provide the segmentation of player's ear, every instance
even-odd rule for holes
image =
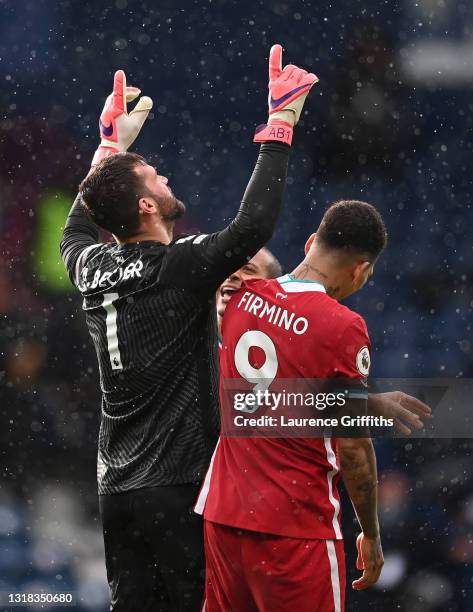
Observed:
[[[364,285],[368,278],[369,274],[369,270],[372,266],[372,262],[366,261],[364,262],[360,262],[354,267],[353,272],[353,278],[355,286],[360,288]]]
[[[157,212],[157,210],[156,203],[150,198],[144,197],[139,199],[138,203],[139,209],[140,214],[153,214]]]
[[[316,238],[316,233],[313,233],[308,239],[305,245],[304,251],[305,253],[306,256],[308,252],[313,243]]]

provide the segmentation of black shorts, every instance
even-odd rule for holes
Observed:
[[[202,519],[192,511],[200,485],[177,485],[139,489],[120,494],[98,496],[104,536],[107,576],[111,592],[111,612],[172,612],[189,611],[196,612],[201,609],[204,587],[205,569]]]

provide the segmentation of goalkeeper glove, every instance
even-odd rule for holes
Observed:
[[[92,167],[104,158],[121,151],[127,151],[138,135],[153,105],[151,98],[145,96],[141,97],[133,110],[128,114],[126,105],[137,98],[142,91],[135,87],[127,86],[125,73],[122,69],[115,72],[113,92],[107,98],[99,120],[101,142],[93,158]]]
[[[317,76],[291,64],[287,65],[282,70],[282,45],[276,44],[270,49],[269,64],[269,94],[268,98],[269,114],[268,125],[257,126],[254,142],[261,142],[267,140],[277,140],[291,144],[293,128],[299,120],[305,100],[311,88],[318,80]]]

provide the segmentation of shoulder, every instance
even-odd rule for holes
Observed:
[[[113,287],[121,287],[125,283],[135,281],[139,283],[142,281],[147,282],[153,281],[159,274],[163,254],[166,247],[160,243],[152,241],[148,241],[140,243],[119,244],[110,242],[102,245],[97,249],[91,249],[84,258],[77,275],[77,285],[81,292],[86,293],[103,290],[108,290]]]
[[[96,255],[104,253],[111,249],[114,245],[111,243],[106,242],[104,243],[100,243],[92,244],[87,246],[80,252],[78,262],[83,263],[95,257]]]
[[[363,317],[346,306],[339,304],[340,311],[343,322],[343,327],[340,331],[339,341],[337,351],[342,361],[346,361],[349,365],[349,372],[366,378],[369,374],[371,362],[371,344],[368,331],[367,326]]]
[[[84,251],[83,257],[83,261],[88,263],[89,265],[94,263],[98,265],[102,264],[106,259],[110,258],[111,262],[119,266],[123,265],[125,262],[152,257],[157,255],[162,256],[165,252],[167,246],[155,241],[146,241],[142,242],[120,244],[113,242],[102,243],[101,245],[93,245]]]
[[[340,322],[340,326],[348,330],[353,328],[362,331],[367,335],[368,335],[367,325],[363,317],[358,313],[352,310],[348,307],[327,296],[331,303],[330,305],[337,314]]]
[[[324,306],[329,314],[331,320],[336,328],[338,338],[345,342],[351,339],[356,339],[357,343],[361,340],[369,345],[369,337],[367,325],[363,317],[358,313],[352,310],[348,307],[335,300],[329,296],[325,295]]]
[[[324,337],[330,339],[330,346],[339,361],[351,364],[349,372],[357,373],[367,377],[369,370],[371,346],[367,325],[362,316],[324,293],[318,302],[317,315],[317,322]]]
[[[96,243],[85,247],[79,254],[75,262],[73,279],[76,286],[82,291],[84,287],[85,281],[88,271],[94,264],[97,261],[112,247],[112,243]]]
[[[194,234],[181,234],[176,237],[168,246],[170,249],[181,248],[186,245],[197,244],[201,244],[204,239],[208,237],[210,234],[200,233],[196,233]]]
[[[274,285],[275,279],[255,278],[251,278],[243,281],[242,286],[240,290],[245,289],[252,290],[256,291],[263,290]]]
[[[199,234],[182,234],[178,236],[170,243],[166,247],[166,259],[169,263],[191,265],[196,263],[200,255],[205,252],[205,248],[209,240],[209,234]]]

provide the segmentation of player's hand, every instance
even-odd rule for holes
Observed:
[[[362,590],[370,587],[378,581],[384,562],[380,536],[371,539],[362,533],[358,535],[356,542],[357,550],[357,555],[356,568],[363,572],[362,576],[358,579],[352,582],[352,588],[355,590]]]
[[[101,143],[92,163],[94,165],[103,158],[120,151],[127,151],[138,135],[153,105],[151,98],[144,96],[140,98],[132,111],[128,114],[127,103],[132,102],[140,95],[141,90],[135,87],[127,86],[124,70],[117,70],[114,76],[114,82],[113,91],[107,98],[99,120],[99,126]]]
[[[305,100],[310,90],[314,84],[318,82],[318,76],[294,65],[290,64],[282,68],[282,48],[280,44],[276,44],[271,47],[269,58],[269,94],[268,101],[269,107],[270,123],[276,119],[285,121],[295,126],[299,120]]]
[[[368,395],[368,410],[370,414],[387,418],[392,418],[394,422],[394,426],[397,431],[406,435],[411,435],[413,428],[419,430],[424,427],[424,420],[432,418],[431,408],[420,400],[401,391],[388,392]]]

